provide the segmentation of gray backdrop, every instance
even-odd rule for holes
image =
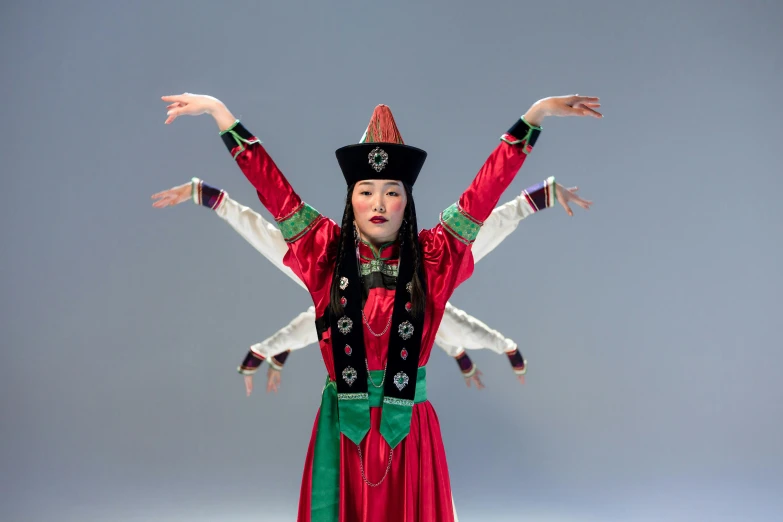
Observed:
[[[194,521],[294,520],[304,458],[325,372],[315,347],[290,356],[280,394],[246,396],[235,368],[249,345],[271,334],[310,304],[308,297],[209,211],[189,203],[165,211],[151,208],[150,194],[199,176],[260,211],[254,191],[224,150],[210,117],[185,118],[167,127],[160,95],[201,91],[221,98],[262,140],[304,199],[330,217],[340,217],[345,188],[332,151],[359,139],[376,103],[391,105],[405,140],[431,153],[416,189],[421,225],[434,226],[439,212],[457,199],[505,130],[539,97],[575,93],[601,96],[606,119],[547,119],[539,145],[502,201],[551,174],[595,200],[594,209],[569,218],[559,208],[534,216],[482,263],[452,301],[518,341],[531,367],[525,387],[518,385],[505,358],[486,352],[474,354],[489,386],[481,393],[466,388],[454,362],[437,349],[430,364],[429,395],[440,416],[459,519],[561,521],[778,520],[783,509],[783,393],[778,383],[783,361],[779,342],[781,230],[780,101],[783,9],[779,2],[672,1],[320,2],[107,2],[4,1],[0,13],[2,109],[2,314],[0,519],[11,521]]]

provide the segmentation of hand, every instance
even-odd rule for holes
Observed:
[[[520,383],[524,385],[525,383],[525,374],[518,374],[520,375],[516,375],[517,379]]]
[[[578,187],[566,188],[556,182],[555,186],[556,198],[558,202],[564,209],[569,216],[573,216],[573,212],[568,204],[571,202],[588,211],[593,202],[591,201],[583,199],[576,194]]]
[[[164,208],[164,207],[177,205],[190,199],[192,194],[192,182],[190,182],[185,184],[168,189],[152,195],[151,198],[156,200],[152,206],[156,208]]]
[[[476,369],[472,376],[465,378],[466,383],[467,387],[471,387],[471,382],[474,382],[477,390],[485,389],[485,387],[481,380],[481,375],[483,375],[480,370]]]
[[[185,115],[195,116],[207,113],[211,114],[216,108],[223,107],[222,102],[211,96],[185,93],[180,95],[174,95],[162,96],[162,100],[170,103],[167,107],[168,110],[165,124],[171,124],[177,117]]]
[[[269,367],[267,374],[268,379],[266,390],[268,394],[271,391],[277,394],[279,386],[281,382],[281,372],[271,367]]]
[[[251,375],[244,375],[244,380],[246,391],[246,395],[248,398],[251,394],[253,389],[253,376]]]
[[[599,98],[575,95],[570,95],[545,98],[536,102],[525,115],[525,119],[529,124],[539,126],[545,117],[550,116],[564,117],[573,116],[590,116],[601,119],[603,115],[595,110],[600,108]]]

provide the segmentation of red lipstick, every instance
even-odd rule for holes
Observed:
[[[371,222],[376,224],[380,224],[384,223],[388,221],[387,219],[381,216],[375,216],[370,219]]]

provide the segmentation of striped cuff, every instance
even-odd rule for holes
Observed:
[[[507,353],[508,358],[515,374],[520,375],[524,375],[526,372],[526,361],[518,349],[516,349],[512,352]]]
[[[263,362],[264,361],[264,357],[250,350],[243,361],[241,365],[237,368],[238,372],[244,375],[251,375],[255,374]]]
[[[540,210],[554,206],[556,200],[555,177],[551,176],[543,182],[530,187],[526,189],[522,192],[523,199],[533,213]]]
[[[477,369],[476,365],[472,361],[465,351],[464,351],[455,358],[464,378],[468,378],[472,377],[475,373]]]
[[[269,358],[267,361],[270,367],[278,371],[281,371],[289,354],[290,354],[290,350],[286,351]]]
[[[211,186],[205,183],[197,177],[191,179],[192,189],[192,198],[194,203],[207,207],[213,210],[217,209],[220,206],[227,196],[227,192]]]

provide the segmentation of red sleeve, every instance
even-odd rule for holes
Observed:
[[[283,261],[286,266],[290,267],[305,284],[310,292],[316,305],[328,297],[336,249],[336,242],[339,237],[339,228],[337,224],[321,215],[318,211],[303,202],[256,137],[237,121],[232,127],[221,133],[221,138],[244,174],[256,190],[260,201],[273,216],[290,248]]]
[[[421,231],[420,239],[424,255],[425,271],[427,279],[427,292],[436,307],[442,308],[459,285],[473,274],[473,256],[468,254],[484,220],[490,215],[503,193],[511,183],[530,152],[541,128],[530,126],[521,119],[501,138],[501,142],[490,155],[470,185],[457,202],[441,213],[440,222],[435,228]]]

